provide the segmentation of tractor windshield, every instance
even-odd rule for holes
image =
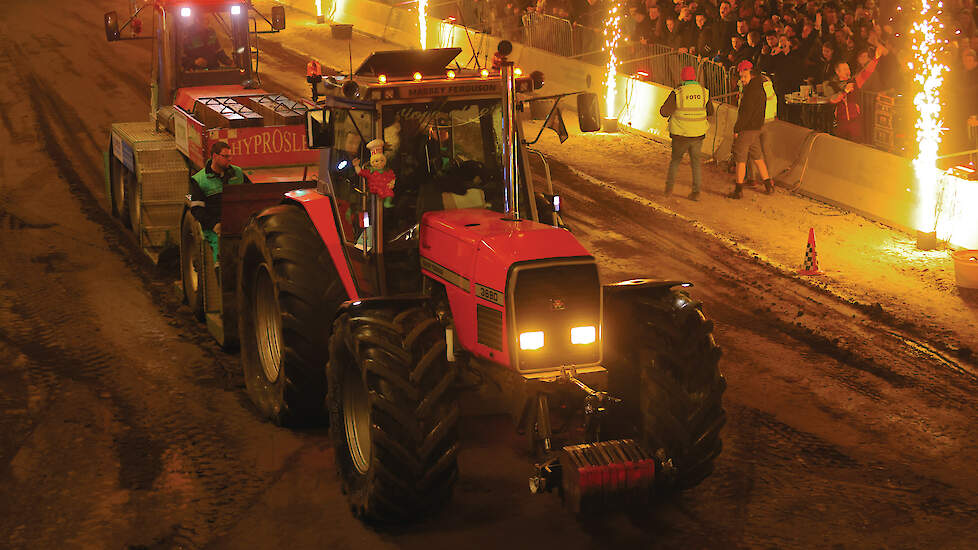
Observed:
[[[230,82],[240,83],[242,73],[250,73],[250,52],[248,48],[248,38],[247,15],[243,6],[235,5],[223,10],[208,11],[187,7],[181,8],[177,21],[178,33],[177,44],[178,62],[185,75],[190,76],[203,73],[211,74],[211,80],[218,75],[212,73],[224,73],[230,78]]]
[[[417,196],[417,215],[430,210],[473,207],[488,208],[502,212],[505,208],[503,161],[502,105],[500,99],[470,99],[466,100],[444,100],[428,103],[417,103],[385,106],[382,111],[383,137],[388,149],[389,164],[397,175],[397,193]]]

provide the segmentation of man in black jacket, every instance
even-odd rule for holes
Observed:
[[[748,61],[743,61],[737,67],[743,87],[738,109],[738,115],[734,126],[735,140],[733,146],[733,153],[736,166],[736,174],[735,189],[725,196],[734,199],[741,199],[746,170],[748,152],[754,161],[756,167],[764,182],[766,195],[773,192],[773,183],[770,179],[761,146],[761,131],[765,121],[765,110],[767,99],[762,75],[754,73],[752,64]]]

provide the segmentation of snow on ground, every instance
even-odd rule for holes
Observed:
[[[945,334],[961,342],[961,346],[978,351],[978,291],[957,288],[950,250],[917,251],[915,238],[862,217],[813,201],[780,187],[770,197],[755,189],[745,189],[744,199],[737,201],[722,196],[733,188],[733,176],[708,164],[704,167],[701,201],[695,203],[686,198],[692,182],[688,158],[680,165],[674,194],[667,197],[662,193],[670,156],[670,146],[628,133],[574,134],[561,145],[553,132],[546,131],[535,148],[598,183],[610,187],[624,199],[643,202],[653,208],[677,215],[727,243],[730,247],[755,256],[791,274],[803,267],[809,228],[814,228],[819,265],[824,274],[805,279],[848,300],[878,308],[929,333]]]

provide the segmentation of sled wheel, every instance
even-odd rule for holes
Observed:
[[[185,212],[181,230],[180,253],[181,279],[185,303],[189,306],[195,318],[202,321],[204,317],[204,309],[203,290],[201,285],[203,269],[205,264],[201,256],[202,250],[202,238],[200,226],[189,210]]]

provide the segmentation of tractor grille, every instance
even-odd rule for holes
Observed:
[[[516,279],[510,283],[514,289],[511,295],[515,324],[513,339],[518,368],[522,370],[594,363],[600,360],[600,345],[598,339],[592,344],[572,344],[570,334],[573,327],[594,326],[596,334],[600,327],[601,290],[596,264],[592,260],[586,263],[576,262],[555,263],[551,261],[540,263],[538,267],[533,264],[521,266],[510,275]],[[540,330],[544,331],[544,346],[540,350],[519,350],[519,333]]]
[[[503,322],[502,311],[485,306],[481,304],[477,304],[477,341],[481,344],[497,350],[502,350],[502,338]]]

